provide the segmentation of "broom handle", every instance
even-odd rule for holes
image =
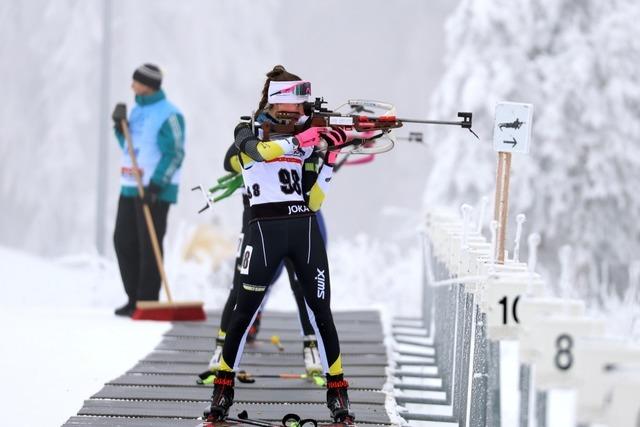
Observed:
[[[127,121],[124,118],[121,122],[123,132],[127,145],[129,154],[132,164],[133,173],[137,182],[138,192],[140,197],[143,201],[142,206],[147,228],[149,233],[156,261],[161,278],[163,287],[169,302],[173,302],[165,270],[163,265],[163,261],[161,252],[151,214],[149,207],[144,201],[144,190],[133,146],[130,135]]]

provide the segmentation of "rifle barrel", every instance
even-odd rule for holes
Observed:
[[[408,123],[434,124],[445,125],[453,125],[460,126],[465,122],[461,121],[448,121],[432,120],[428,120],[408,119],[398,118],[397,120],[401,122]]]

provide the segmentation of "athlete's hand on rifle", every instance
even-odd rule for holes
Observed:
[[[114,127],[118,132],[123,133],[122,124],[122,120],[127,120],[127,108],[126,104],[122,103],[118,103],[115,107],[112,114],[112,118],[114,122]]]
[[[348,138],[346,132],[340,128],[336,128],[322,134],[321,136],[327,143],[329,147],[329,151],[328,149],[325,156],[325,163],[330,166],[335,165],[340,149],[330,149],[333,147],[339,147],[343,145],[348,142]]]
[[[295,139],[297,140],[300,147],[312,147],[317,145],[320,143],[322,134],[330,131],[332,129],[328,127],[311,127],[295,135]]]

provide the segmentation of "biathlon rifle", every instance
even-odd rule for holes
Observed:
[[[273,123],[265,122],[261,124],[264,138],[268,138],[271,132],[282,134],[296,134],[311,127],[334,127],[351,129],[361,132],[380,130],[386,133],[394,129],[402,127],[405,123],[409,123],[458,126],[469,131],[479,139],[478,135],[472,130],[472,112],[458,112],[459,121],[429,120],[399,118],[394,115],[371,116],[362,114],[358,112],[369,112],[376,108],[380,109],[393,110],[393,106],[387,103],[365,100],[351,100],[347,103],[356,114],[346,114],[330,110],[323,105],[327,103],[323,98],[316,98],[314,102],[305,104],[305,114],[310,117],[302,124],[296,123],[292,120],[288,123]],[[299,114],[282,112],[277,114],[277,118],[286,119],[299,119]],[[242,116],[243,120],[252,120],[252,117]],[[336,150],[345,145],[335,148]]]
[[[228,197],[238,189],[244,186],[242,176],[240,173],[232,172],[223,176],[217,180],[217,184],[206,191],[202,185],[199,185],[193,188],[192,191],[200,190],[207,204],[197,212],[200,213],[213,206],[213,204],[223,199]],[[219,191],[224,191],[219,195],[214,197],[214,193]]]

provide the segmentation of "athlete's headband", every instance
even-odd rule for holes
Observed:
[[[268,104],[277,104],[281,103],[288,104],[300,104],[308,101],[311,94],[311,83],[307,81],[272,81],[269,83],[268,94]]]

